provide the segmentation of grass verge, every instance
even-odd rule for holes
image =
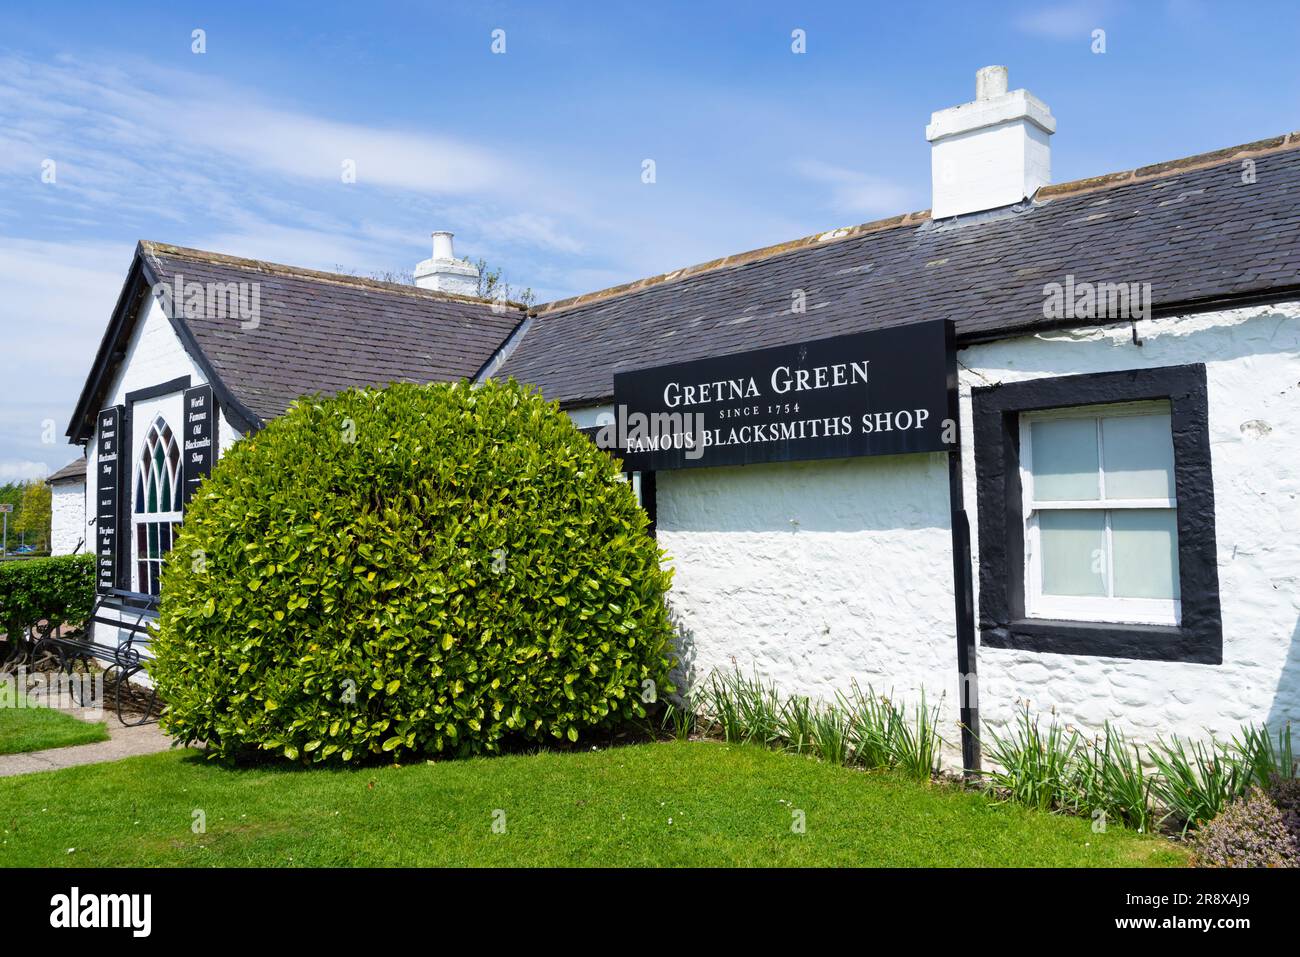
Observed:
[[[0,707],[0,755],[22,753],[108,740],[109,736],[104,722],[86,722],[63,712],[43,707],[30,707],[24,708]]]
[[[601,751],[525,755],[358,769],[224,768],[185,750],[0,780],[0,862],[10,866],[293,866],[1137,866],[1185,865],[1186,853],[1170,841],[1117,828],[1095,834],[1087,820],[1002,803],[940,783],[921,784],[893,772],[864,772],[753,746],[698,741],[636,745]]]

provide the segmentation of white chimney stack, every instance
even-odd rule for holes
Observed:
[[[935,220],[1012,205],[1030,196],[1051,181],[1049,139],[1057,125],[1046,104],[1024,89],[1008,92],[1007,69],[1003,66],[987,66],[976,72],[976,101],[933,113],[925,134],[931,145],[932,175],[932,199],[931,218]]]
[[[418,263],[414,272],[415,284],[421,288],[467,296],[478,296],[479,270],[467,261],[454,258],[453,233],[448,231],[434,231],[433,236],[432,258]]]

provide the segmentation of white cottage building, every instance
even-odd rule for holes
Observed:
[[[473,299],[473,268],[456,258],[444,233],[411,288],[142,241],[68,432],[86,447],[102,587],[156,591],[158,570],[190,488],[218,454],[304,393],[368,384],[512,376],[536,386],[593,434],[649,395],[702,418],[714,443],[693,460],[678,454],[638,459],[637,486],[676,572],[672,597],[688,677],[736,665],[774,679],[783,690],[827,697],[856,683],[942,704],[946,736],[955,742],[957,721],[1005,723],[1023,700],[1086,729],[1110,720],[1143,741],[1169,732],[1230,734],[1246,721],[1280,724],[1300,714],[1300,193],[1300,133],[1077,182],[1050,184],[1050,140],[1057,124],[1046,105],[992,68],[980,72],[976,100],[932,116],[933,209],[828,232],[531,309]]]
[[[51,491],[51,555],[67,555],[89,551],[88,543],[93,535],[93,529],[87,525],[86,494],[86,462],[83,455],[48,476],[45,481]]]

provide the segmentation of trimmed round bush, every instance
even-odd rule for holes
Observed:
[[[257,749],[301,761],[350,762],[366,758],[495,752],[512,743],[573,741],[591,729],[611,729],[646,715],[646,703],[674,690],[668,682],[672,630],[665,601],[669,580],[644,514],[614,460],[579,433],[558,406],[513,381],[483,384],[397,385],[299,401],[282,417],[230,448],[191,502],[163,574],[160,626],[151,673],[165,702],[163,729],[186,743],[202,741],[224,758]]]

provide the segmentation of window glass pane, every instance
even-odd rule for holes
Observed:
[[[1176,511],[1172,509],[1123,509],[1110,512],[1111,520],[1115,593],[1116,597],[1171,599],[1180,599],[1177,544]]]
[[[1105,596],[1107,592],[1105,577],[1105,513],[1100,510],[1090,511],[1047,511],[1039,514],[1039,529],[1042,587],[1043,594],[1065,596]]]
[[[1107,498],[1152,498],[1171,499],[1175,497],[1171,427],[1169,414],[1156,414],[1105,418],[1102,423],[1103,455]]]
[[[1050,419],[1031,422],[1031,451],[1034,499],[1041,501],[1094,500],[1099,499],[1099,466],[1095,419]]]

